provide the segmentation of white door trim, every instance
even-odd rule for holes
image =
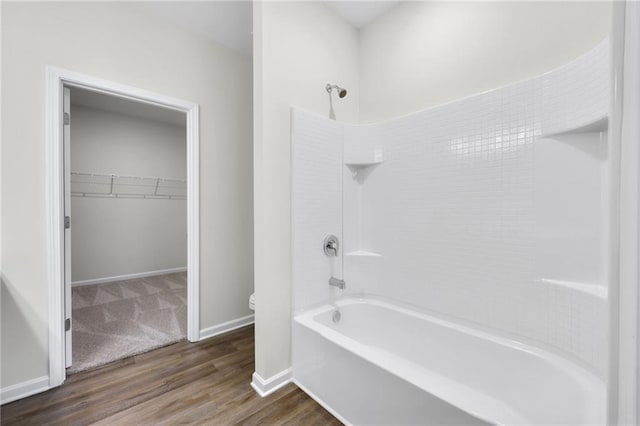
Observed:
[[[71,327],[67,329],[66,324],[66,320],[71,320],[71,312],[72,308],[71,291],[71,228],[67,229],[66,224],[63,230],[63,254],[64,258],[63,263],[64,307],[65,327],[65,367],[68,368],[72,365],[72,339],[73,335]],[[70,144],[70,124],[65,118],[63,125],[63,210],[63,214],[66,223],[66,217],[70,216],[71,208],[70,175],[71,177],[70,164],[71,153]],[[70,95],[70,88],[64,86],[63,91],[63,114],[70,116],[71,112]]]
[[[50,66],[46,68],[47,84],[46,125],[46,136],[47,168],[46,172],[47,240],[47,266],[49,309],[49,387],[60,386],[66,378],[65,364],[63,248],[64,217],[63,210],[64,203],[63,182],[63,147],[62,118],[63,86],[78,87],[110,95],[184,112],[186,113],[187,201],[187,224],[188,240],[187,244],[188,292],[188,340],[194,342],[199,340],[199,168],[199,104],[158,94],[137,88]]]

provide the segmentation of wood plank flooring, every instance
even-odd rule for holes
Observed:
[[[250,386],[251,376],[254,370],[254,330],[251,326],[197,343],[181,342],[106,365],[100,368],[71,375],[61,387],[5,405],[0,408],[1,425],[161,425],[165,424],[252,425],[340,425],[341,423],[294,385],[290,384],[265,398],[260,398]]]

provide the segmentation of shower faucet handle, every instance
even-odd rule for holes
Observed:
[[[329,235],[324,239],[323,248],[325,255],[330,257],[334,257],[338,256],[339,244],[339,239],[334,235]]]

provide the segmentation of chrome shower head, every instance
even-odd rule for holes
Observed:
[[[337,85],[333,85],[329,83],[327,83],[326,88],[327,92],[330,93],[331,93],[333,89],[336,89],[338,93],[339,98],[344,98],[347,94],[347,90]]]

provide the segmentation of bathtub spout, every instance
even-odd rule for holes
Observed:
[[[338,287],[340,289],[344,290],[346,286],[346,284],[344,280],[335,278],[336,277],[331,277],[329,280],[329,285],[332,286]]]

